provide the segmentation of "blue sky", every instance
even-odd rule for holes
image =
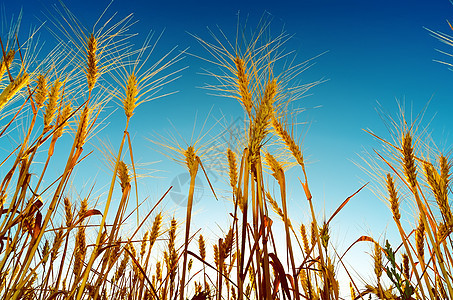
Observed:
[[[300,100],[299,105],[309,109],[298,117],[300,122],[308,122],[308,126],[301,126],[297,132],[303,137],[302,147],[308,162],[307,170],[316,207],[321,217],[324,212],[328,217],[343,200],[358,189],[362,184],[371,180],[354,162],[361,163],[360,155],[366,150],[380,149],[380,144],[362,129],[368,128],[385,137],[389,135],[376,109],[379,105],[393,117],[397,117],[397,99],[406,104],[407,114],[420,112],[431,98],[424,125],[435,115],[429,129],[441,150],[451,151],[451,130],[453,123],[450,113],[453,107],[453,74],[447,67],[432,60],[453,60],[435,49],[453,52],[449,47],[432,37],[424,27],[447,33],[451,32],[446,20],[453,20],[453,5],[447,0],[423,1],[344,1],[322,0],[280,1],[132,1],[117,0],[110,6],[109,13],[118,12],[120,17],[134,12],[134,20],[140,21],[131,29],[143,36],[153,29],[158,33],[166,29],[155,54],[164,53],[177,44],[180,50],[190,47],[188,52],[204,57],[208,55],[188,32],[209,40],[207,27],[215,29],[218,24],[233,40],[238,12],[243,21],[248,14],[252,27],[265,11],[273,16],[272,27],[278,31],[284,28],[287,33],[294,36],[287,44],[288,51],[296,50],[299,62],[329,51],[314,60],[315,64],[298,78],[305,84],[322,78],[328,80],[312,89],[309,96]],[[214,118],[223,115],[230,121],[242,116],[242,108],[235,101],[208,95],[207,91],[199,88],[206,82],[213,83],[213,79],[200,74],[203,68],[214,68],[197,58],[189,55],[180,63],[180,67],[189,66],[181,74],[181,78],[167,87],[169,91],[179,90],[177,94],[141,105],[132,120],[130,131],[134,139],[134,151],[138,160],[149,162],[158,161],[151,167],[163,171],[153,174],[164,178],[151,178],[142,184],[145,193],[156,199],[166,190],[176,175],[184,170],[154,150],[155,146],[145,139],[156,133],[174,130],[168,119],[187,141],[197,113],[200,123],[211,109]],[[395,232],[390,213],[381,200],[367,189],[356,196],[334,221],[333,241],[343,250],[363,233],[382,239],[383,232]],[[37,24],[52,1],[30,1],[17,0],[2,3],[7,16],[24,8],[23,30],[28,30],[30,24]],[[68,6],[83,24],[90,28],[109,1],[71,1]],[[204,226],[202,220],[226,220],[226,215],[219,216],[214,213],[229,208],[227,203],[201,203],[197,205],[200,226]],[[289,189],[293,203],[294,219],[307,222],[301,188],[295,179]],[[108,137],[114,146],[121,136],[123,116],[119,111],[113,113],[110,125],[101,133],[101,137]],[[293,177],[301,176],[294,170]]]

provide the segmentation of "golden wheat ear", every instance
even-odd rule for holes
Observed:
[[[86,68],[86,72],[88,88],[90,95],[97,81],[99,76],[98,63],[99,58],[98,57],[98,42],[94,35],[95,34],[91,34],[86,43]]]
[[[5,89],[0,93],[0,109],[2,109],[8,102],[11,99],[24,87],[28,85],[30,78],[29,74],[25,72],[23,72],[17,76],[13,81],[9,83]]]

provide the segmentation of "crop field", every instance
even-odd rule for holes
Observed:
[[[397,116],[388,117],[391,137],[382,137],[370,129],[365,132],[380,146],[362,160],[361,166],[374,181],[347,188],[351,192],[337,204],[332,212],[323,212],[323,203],[312,195],[311,165],[306,162],[304,141],[296,133],[304,115],[295,103],[315,88],[322,88],[324,79],[305,83],[303,77],[312,60],[297,62],[288,46],[293,37],[282,30],[275,33],[269,14],[264,14],[255,25],[238,20],[236,34],[231,36],[221,29],[210,31],[206,38],[191,33],[192,42],[204,51],[174,48],[163,53],[157,50],[162,34],[151,33],[140,43],[135,42],[133,15],[112,14],[107,8],[93,27],[81,23],[62,2],[48,19],[24,37],[19,18],[6,17],[7,30],[2,30],[0,72],[0,299],[99,299],[167,299],[192,300],[215,299],[453,299],[453,259],[451,195],[451,151],[440,151],[433,143],[422,120],[423,111],[416,117],[408,117],[402,105]],[[198,59],[206,68],[206,82],[198,84],[210,93],[238,103],[243,111],[234,123],[211,119],[212,114],[187,137],[183,128],[167,133],[160,131],[145,139],[152,151],[159,152],[185,169],[158,195],[148,196],[140,184],[143,162],[136,160],[134,145],[141,138],[135,137],[134,116],[153,100],[164,101],[175,93],[172,84],[184,80],[186,56]],[[394,223],[386,230],[397,236],[397,242],[362,231],[347,247],[337,248],[335,221],[369,185],[380,186],[375,192],[387,205]],[[207,224],[213,231],[200,229],[196,204],[201,198],[223,203],[225,222]],[[363,244],[369,245],[369,263],[361,269],[367,274],[358,278],[352,263],[345,263],[350,251]],[[41,31],[48,31],[55,41],[55,48],[42,47],[38,36]],[[101,134],[106,126],[117,128],[111,143],[104,140]],[[450,45],[453,41],[448,35],[431,31],[434,37]],[[292,209],[295,198],[304,209],[304,220]],[[93,158],[104,161],[107,172],[98,170]],[[102,178],[87,182],[83,179],[95,175]],[[149,110],[149,118],[160,112]],[[112,119],[113,110],[122,116]],[[179,107],[167,102],[173,111]]]

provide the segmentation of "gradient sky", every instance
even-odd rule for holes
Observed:
[[[287,45],[287,51],[295,50],[299,61],[304,61],[324,52],[329,51],[314,60],[315,64],[297,79],[306,83],[323,78],[328,80],[312,89],[309,96],[299,100],[300,107],[309,108],[298,119],[302,122],[308,122],[308,126],[301,126],[297,132],[303,137],[302,147],[308,162],[307,170],[316,207],[321,217],[325,214],[327,218],[345,198],[352,194],[363,184],[371,180],[354,162],[361,163],[360,154],[380,148],[380,144],[362,129],[368,128],[385,137],[390,137],[376,109],[379,105],[393,117],[397,117],[397,100],[406,104],[408,115],[420,113],[430,98],[425,125],[435,115],[430,125],[432,135],[439,148],[445,151],[451,150],[453,74],[447,67],[433,60],[453,60],[435,49],[453,52],[448,46],[433,38],[425,28],[447,33],[451,32],[446,20],[453,20],[453,5],[447,0],[423,1],[393,0],[373,1],[353,0],[338,1],[328,0],[272,1],[135,1],[116,0],[108,12],[118,12],[121,17],[134,12],[134,19],[140,21],[131,29],[144,36],[149,30],[166,31],[157,47],[162,53],[177,45],[180,50],[190,47],[189,51],[196,55],[207,57],[206,53],[188,32],[209,40],[207,27],[215,29],[217,25],[234,39],[238,11],[242,20],[248,15],[253,27],[265,10],[273,16],[272,27],[278,31],[283,28],[294,37]],[[180,67],[190,67],[181,73],[182,78],[168,86],[167,91],[179,90],[177,94],[141,105],[133,118],[130,131],[135,140],[134,149],[137,160],[149,162],[158,161],[151,167],[162,171],[153,174],[164,178],[159,179],[151,178],[144,181],[144,193],[156,199],[168,188],[175,176],[185,170],[154,151],[155,147],[145,138],[151,138],[155,132],[174,131],[168,119],[187,141],[197,113],[200,123],[211,109],[213,117],[219,117],[221,110],[228,121],[242,116],[242,109],[238,103],[232,100],[212,96],[199,87],[206,83],[214,83],[214,79],[201,75],[202,68],[214,68],[196,57],[188,56],[181,62]],[[333,221],[332,241],[342,251],[362,234],[369,234],[381,241],[395,232],[390,213],[383,202],[369,190],[362,190]],[[37,24],[52,1],[15,0],[2,3],[7,16],[17,12],[23,7],[23,28],[28,29],[31,24]],[[90,28],[109,1],[83,1],[68,1],[67,5],[83,24]],[[217,203],[211,199],[212,203],[197,203],[196,226],[207,226],[202,221],[211,220],[220,222],[228,220],[224,210],[231,207],[226,203]],[[294,179],[289,189],[294,220],[307,222],[307,215],[300,185]],[[121,136],[124,117],[118,110],[112,115],[111,124],[100,134],[101,138],[108,137],[114,145]],[[364,262],[372,266],[367,254],[362,254]],[[362,252],[371,249],[368,245],[361,248]],[[293,176],[301,176],[296,169]],[[377,182],[371,182],[369,186],[377,186]]]

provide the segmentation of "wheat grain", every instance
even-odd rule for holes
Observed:
[[[231,290],[231,300],[236,300],[237,298],[236,294],[236,290],[232,285]]]
[[[188,266],[188,271],[190,274],[190,272],[192,268],[193,263],[193,259],[191,259],[193,258],[189,259]]]
[[[309,294],[309,284],[307,276],[307,271],[305,269],[301,269],[299,275],[300,280],[303,291],[304,289],[305,294]]]
[[[149,232],[147,230],[144,235],[142,240],[140,253],[140,257],[142,260],[146,252],[147,242],[149,236]]]
[[[4,89],[0,95],[0,110],[6,105],[11,98],[25,86],[29,83],[30,78],[28,73],[23,72],[19,75]]]
[[[249,116],[251,116],[251,110],[253,105],[251,93],[249,87],[250,81],[248,77],[249,76],[247,72],[245,63],[243,59],[236,57],[234,61],[236,66],[237,71],[236,74],[238,83],[238,87],[240,98],[241,103],[245,109]]]
[[[64,197],[64,207],[65,213],[66,227],[71,227],[72,225],[73,218],[72,205],[70,200],[68,197]]]
[[[406,279],[409,280],[410,278],[410,273],[409,258],[407,254],[405,252],[403,255],[402,253],[402,257],[403,263],[402,261],[403,269],[403,273]]]
[[[356,295],[355,290],[352,284],[352,282],[349,283],[350,289],[351,298],[352,300],[356,299]]]
[[[302,153],[298,144],[296,143],[295,142],[293,138],[283,126],[276,116],[274,115],[273,114],[271,124],[277,134],[283,141],[289,151],[290,151],[297,162],[303,169],[304,167],[304,161]]]
[[[49,257],[50,250],[50,247],[49,240],[46,239],[43,247],[42,254],[42,262],[44,266],[47,262]]]
[[[198,241],[199,247],[199,252],[200,256],[204,261],[206,258],[206,247],[204,239],[202,235],[200,234]]]
[[[60,248],[63,241],[63,227],[60,227],[55,236],[51,252],[51,263],[53,263],[56,259],[58,255],[58,252]]]
[[[97,40],[93,34],[92,33],[87,42],[86,48],[87,56],[87,63],[86,72],[88,88],[89,92],[91,93],[97,80],[99,75],[98,68],[97,63],[98,65],[97,44]]]
[[[254,290],[256,289],[256,285],[255,278],[256,280],[256,275],[253,268],[250,268],[249,271],[249,279],[251,284],[251,288]]]
[[[138,93],[137,84],[137,79],[136,77],[133,73],[129,75],[127,82],[125,94],[125,98],[123,101],[125,114],[128,119],[130,119],[134,113],[134,111],[137,105],[137,103],[136,105]]]
[[[233,189],[233,193],[235,193],[236,189],[237,181],[238,177],[237,170],[236,156],[234,152],[229,148],[227,150],[227,155],[229,167],[229,172],[230,184]]]
[[[374,272],[376,276],[378,282],[379,282],[383,271],[383,266],[382,257],[381,246],[377,243],[375,243],[374,252],[373,259],[374,257]]]
[[[303,224],[301,224],[300,229],[300,231],[303,243],[304,250],[306,255],[308,255],[310,251],[310,246],[309,244],[307,235],[305,225]]]
[[[195,151],[193,147],[194,146],[189,146],[185,152],[184,153],[186,164],[189,172],[191,176],[194,176],[197,172],[197,163]]]
[[[271,205],[272,208],[275,213],[284,221],[284,215],[282,210],[278,205],[278,204],[273,198],[270,194],[270,193],[266,191],[265,193],[266,197]]]
[[[176,275],[176,269],[178,261],[178,256],[176,252],[175,245],[176,236],[177,222],[175,218],[172,218],[170,226],[169,235],[168,248],[169,254],[167,266],[168,271],[170,274],[170,281],[173,282]]]
[[[128,242],[128,248],[130,251],[130,255],[132,256],[133,260],[135,259],[136,261],[137,257],[137,253],[135,247],[132,243],[133,242]],[[139,270],[136,264],[134,263],[133,262],[132,266],[135,276],[139,276],[141,272]]]
[[[151,250],[156,240],[159,235],[162,220],[162,216],[160,212],[159,214],[156,215],[156,216],[153,223],[150,235],[149,244],[149,252],[151,252]]]
[[[272,174],[273,177],[281,184],[282,184],[281,180],[284,178],[282,178],[283,174],[283,169],[280,163],[275,159],[273,155],[268,152],[265,152],[265,160],[268,165],[271,169],[273,173]]]
[[[419,215],[419,219],[417,228],[415,234],[416,248],[418,255],[422,260],[424,256],[424,245],[425,229],[421,213]]]
[[[220,253],[219,248],[217,244],[215,244],[213,245],[214,257],[215,265],[218,271],[220,268]]]
[[[93,109],[87,105],[83,108],[80,118],[79,123],[79,134],[77,138],[76,148],[78,148],[78,149],[82,148],[86,141],[87,140],[90,120]]]
[[[229,256],[231,252],[234,242],[234,234],[233,229],[234,228],[230,227],[228,232],[226,236],[225,237],[223,253],[223,258],[225,258]]]
[[[68,121],[72,111],[71,103],[68,100],[64,106],[61,112],[58,116],[57,121],[58,127],[55,132],[55,138],[57,138],[61,137],[64,132],[65,128],[68,124],[69,123]]]
[[[441,299],[448,299],[448,297],[440,276],[436,276],[436,282],[437,292],[438,290],[440,297],[441,295]]]
[[[118,165],[118,177],[120,180],[120,184],[123,194],[126,189],[130,188],[131,183],[130,185],[131,180],[128,168],[124,161],[120,161]]]
[[[452,228],[444,223],[439,223],[437,227],[437,237],[439,241],[443,241],[447,236],[449,236],[452,231]]]
[[[318,235],[317,236],[317,231],[316,224],[313,220],[311,223],[311,245],[312,247],[316,244]]]
[[[230,265],[228,271],[228,275],[230,274],[233,268],[235,262],[237,258],[237,252],[234,252],[231,259]]]
[[[85,259],[86,253],[86,240],[85,227],[82,223],[78,228],[76,236],[74,256],[74,266],[73,271],[74,275],[79,276],[82,269],[83,263]],[[78,215],[79,219],[82,219],[85,215],[87,211],[87,199],[85,198],[81,201],[81,206]]]
[[[47,98],[48,91],[47,84],[47,80],[45,76],[41,74],[37,76],[36,84],[37,84],[36,88],[35,97],[35,102],[37,106],[38,109],[42,107]]]
[[[450,164],[445,156],[441,155],[439,158],[440,171],[439,186],[441,196],[439,197],[440,201],[439,206],[441,210],[442,215],[446,223],[451,227],[453,227],[453,216],[450,207],[448,199],[448,192],[450,188],[450,169],[451,165]]]
[[[417,172],[415,160],[415,156],[413,152],[412,137],[410,132],[407,132],[402,139],[402,147],[401,151],[403,156],[403,168],[407,181],[411,187],[412,191],[416,191],[417,183]]]
[[[121,237],[115,242],[115,246],[113,246],[109,256],[107,259],[108,259],[109,268],[112,268],[113,266],[117,261],[119,257],[121,246]]]
[[[60,90],[62,86],[62,82],[59,81],[59,79],[56,79],[50,90],[49,94],[48,101],[44,115],[44,132],[45,132],[51,129],[51,124],[55,118],[56,112],[58,105],[58,101],[60,97]]]
[[[448,200],[449,171],[449,167],[445,157],[441,156],[439,162],[441,170],[441,174],[438,173],[432,165],[428,162],[424,162],[424,168],[426,176],[427,181],[435,198],[443,219],[445,223],[450,225],[453,224],[453,217]]]
[[[156,282],[161,282],[162,278],[162,274],[161,263],[159,260],[156,264]]]
[[[124,275],[128,262],[129,258],[129,255],[125,252],[124,251],[123,258],[120,263],[120,264],[115,273],[113,280],[114,282],[118,282],[120,278]],[[125,246],[128,247],[128,244]]]
[[[277,84],[276,80],[270,80],[266,85],[265,90],[258,108],[256,115],[250,128],[250,135],[249,146],[250,154],[249,159],[253,166],[258,159],[263,142],[268,132],[268,127],[270,119],[273,113],[273,104],[275,100],[277,92]]]
[[[391,210],[394,217],[396,221],[400,220],[401,216],[399,209],[399,200],[397,196],[397,192],[394,183],[392,176],[389,174],[387,174],[386,181],[387,188],[389,196],[388,198],[390,205]]]
[[[322,227],[320,228],[319,235],[321,242],[322,246],[327,250],[328,242],[330,238],[329,231],[329,227],[327,223],[324,223]]]

